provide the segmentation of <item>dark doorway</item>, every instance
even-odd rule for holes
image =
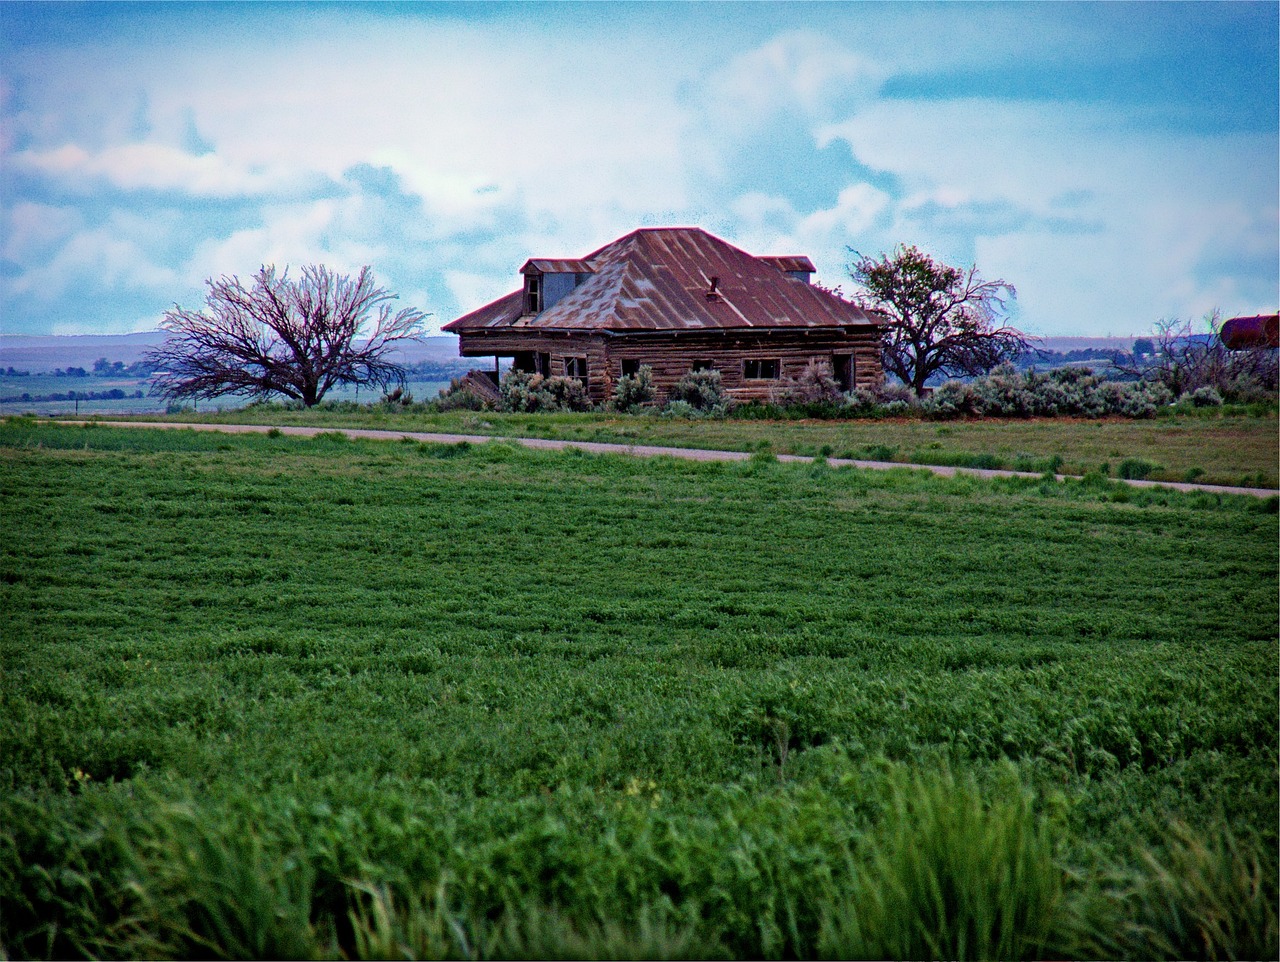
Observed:
[[[855,382],[854,360],[852,354],[838,354],[832,356],[832,363],[833,375],[841,391],[846,392],[852,390]]]

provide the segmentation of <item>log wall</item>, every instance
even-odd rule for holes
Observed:
[[[883,382],[878,328],[861,327],[810,329],[784,328],[747,330],[602,333],[553,332],[505,328],[499,332],[467,332],[460,335],[460,353],[464,356],[511,356],[525,351],[549,355],[551,376],[565,374],[566,357],[586,357],[588,370],[587,387],[593,402],[602,403],[611,397],[624,360],[650,366],[661,401],[677,381],[697,365],[718,368],[726,389],[736,400],[766,400],[782,378],[799,376],[810,363],[832,366],[833,358],[850,354],[853,360],[853,386],[872,390]],[[749,379],[744,376],[744,362],[748,360],[778,361],[778,379]]]

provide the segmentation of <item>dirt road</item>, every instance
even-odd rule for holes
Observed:
[[[286,435],[308,437],[323,433],[340,433],[352,438],[383,440],[409,439],[429,443],[454,444],[465,442],[475,444],[497,441],[510,441],[532,449],[545,450],[562,450],[573,448],[593,453],[606,453],[645,457],[665,456],[696,461],[746,461],[752,456],[748,453],[728,451],[581,441],[346,428],[157,422],[111,421],[94,422],[78,421],[59,421],[50,423],[73,424],[99,423],[105,426],[156,429],[211,431],[235,434],[279,432]],[[940,476],[969,475],[984,478],[1022,477],[1037,478],[1042,475],[1032,472],[897,463],[836,458],[827,458],[832,467],[849,466],[872,470],[906,469],[927,471]],[[1280,493],[1271,489],[1199,484],[1195,483],[1116,479],[1134,487],[1162,487],[1177,490],[1246,495],[1267,498]],[[813,463],[813,457],[795,455],[777,455],[778,460],[784,462]],[[1075,476],[1054,475],[1059,480]]]

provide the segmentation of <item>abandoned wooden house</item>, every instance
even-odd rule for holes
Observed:
[[[881,384],[880,331],[883,319],[809,283],[814,264],[805,256],[755,257],[699,228],[639,229],[578,260],[530,258],[521,269],[523,287],[447,324],[443,329],[459,335],[459,351],[463,357],[493,357],[493,367],[482,376],[496,384],[500,358],[509,358],[517,370],[579,378],[596,404],[611,397],[617,379],[648,365],[661,398],[688,371],[709,368],[720,370],[724,387],[736,400],[767,399],[782,378],[798,377],[810,363],[825,366],[844,390]]]

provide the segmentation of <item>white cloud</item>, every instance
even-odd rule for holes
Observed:
[[[47,263],[32,267],[6,283],[11,293],[30,297],[48,303],[65,296],[72,288],[88,283],[96,287],[157,291],[173,287],[178,278],[174,271],[151,260],[140,245],[108,228],[97,228],[75,234]]]
[[[578,209],[604,204],[626,210],[684,203],[677,144],[679,124],[673,96],[681,75],[639,47],[620,70],[617,48],[586,48],[548,32],[498,26],[485,30],[463,24],[412,20],[397,24],[394,38],[380,25],[353,25],[339,37],[310,38],[284,51],[249,61],[211,87],[204,73],[222,69],[206,62],[188,69],[151,95],[157,110],[172,114],[188,104],[202,133],[235,169],[306,167],[335,179],[360,162],[391,165],[443,216],[481,214],[518,193],[531,210],[571,218]],[[497,198],[481,192],[496,186]]]
[[[884,77],[875,64],[828,37],[809,31],[794,31],[781,34],[733,59],[709,78],[703,99],[720,123],[737,128],[763,125],[778,111],[798,111],[820,117],[837,107],[846,110],[869,99]]]
[[[1240,135],[1211,138],[1154,133],[1127,128],[1114,111],[1059,105],[960,101],[927,103],[883,102],[822,131],[822,138],[845,140],[858,161],[895,174],[909,191],[896,206],[887,236],[916,244],[947,260],[976,260],[983,272],[1016,283],[1023,320],[1043,331],[1098,333],[1144,330],[1159,316],[1200,311],[1216,303],[1228,310],[1235,259],[1277,257],[1273,137]]]
[[[799,227],[800,236],[826,247],[846,239],[855,239],[872,231],[890,209],[892,200],[888,194],[867,183],[856,183],[841,191],[834,208],[817,211],[803,219]]]
[[[458,304],[461,312],[468,312],[484,305],[508,293],[518,287],[514,273],[509,277],[496,277],[491,274],[483,274],[459,270],[449,270],[444,273],[446,283]]]
[[[25,150],[13,154],[8,161],[17,173],[38,175],[57,182],[64,190],[83,195],[95,194],[104,185],[123,191],[175,191],[197,197],[232,198],[288,194],[317,186],[317,177],[267,164],[252,170],[214,154],[194,155],[176,148],[156,143],[131,143],[109,147],[95,153],[73,143],[48,150]]]
[[[21,201],[3,212],[4,238],[0,253],[4,258],[24,267],[35,266],[83,226],[83,217],[75,209],[31,202]]]
[[[200,285],[207,278],[225,275],[251,276],[261,265],[270,264],[279,267],[325,262],[336,270],[348,272],[359,268],[363,262],[357,259],[346,260],[340,251],[326,249],[323,239],[334,218],[337,201],[321,200],[304,204],[275,206],[264,210],[266,225],[238,230],[225,237],[211,238],[198,246],[185,268],[184,280],[188,286]]]
[[[735,243],[754,254],[803,254],[809,256],[817,269],[816,280],[830,286],[851,286],[846,268],[852,257],[849,249],[855,246],[870,253],[872,247],[868,241],[881,236],[886,220],[893,216],[894,204],[890,195],[869,184],[857,182],[841,191],[834,206],[802,215],[785,199],[758,193],[746,194],[736,199],[731,208],[736,218]]]

